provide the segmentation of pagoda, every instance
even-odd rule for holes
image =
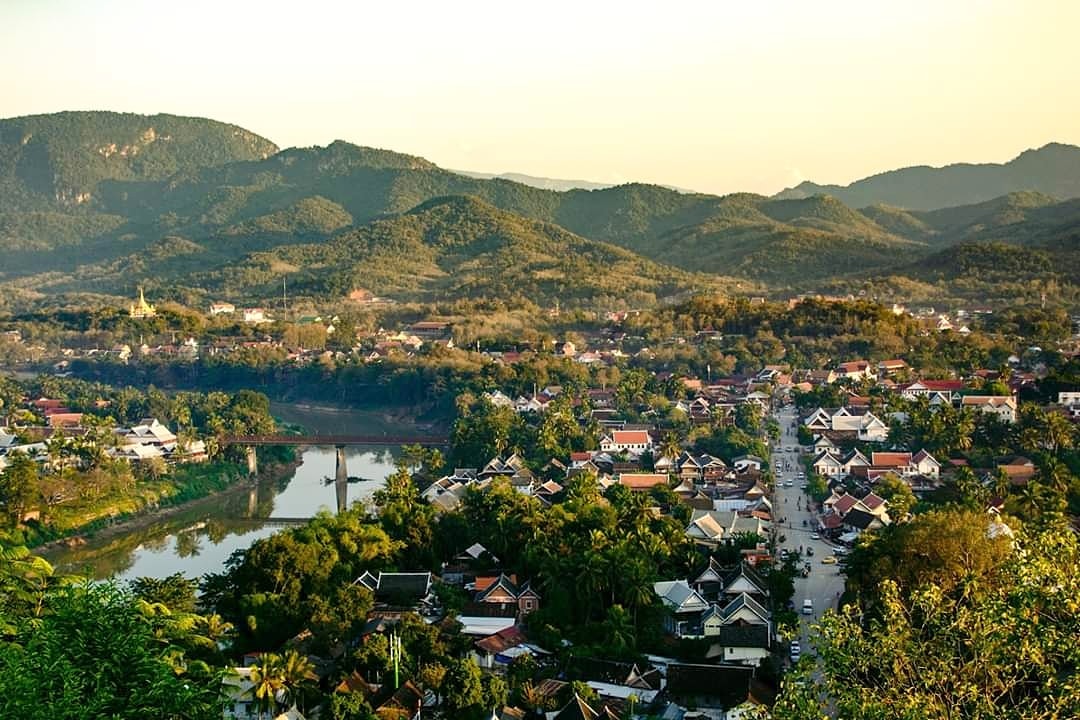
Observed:
[[[129,315],[133,318],[151,318],[156,316],[156,311],[155,306],[146,302],[142,288],[139,288],[139,298],[137,303],[133,303],[129,305]]]

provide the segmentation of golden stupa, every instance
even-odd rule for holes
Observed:
[[[146,302],[142,288],[140,288],[138,302],[129,305],[129,315],[133,318],[151,318],[156,316],[156,311],[155,306]]]

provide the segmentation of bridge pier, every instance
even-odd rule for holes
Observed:
[[[341,513],[347,509],[347,487],[348,477],[347,464],[344,445],[335,445],[336,455],[335,490],[336,497],[337,512]]]
[[[249,475],[254,476],[258,474],[258,468],[256,448],[254,445],[250,445],[245,448],[247,467]]]
[[[258,501],[258,484],[253,478],[249,485],[248,502],[247,513],[246,517],[250,518],[254,518],[256,514]]]

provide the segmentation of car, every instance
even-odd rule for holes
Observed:
[[[837,563],[837,558],[832,555],[825,557],[821,559],[821,564],[831,565]]]
[[[814,540],[820,540],[820,535],[817,533],[812,533],[810,537]]]
[[[790,656],[792,661],[797,662],[801,656],[801,647],[799,641],[792,641],[790,645]]]
[[[814,611],[813,607],[813,603],[811,599],[808,598],[803,601],[802,614],[807,615],[812,615]]]
[[[808,484],[807,483],[803,483],[800,485],[800,489],[804,491],[807,490],[808,486]]]
[[[812,547],[806,546],[805,551],[808,556],[812,556],[814,555],[814,551]]]
[[[784,487],[792,487],[793,483],[791,480],[788,480],[783,482]]]
[[[844,548],[836,548],[832,551],[834,555],[839,557],[840,556],[846,555],[848,551]]]

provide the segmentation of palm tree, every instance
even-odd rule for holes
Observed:
[[[262,656],[259,663],[251,666],[249,679],[252,685],[251,691],[253,698],[260,706],[260,719],[264,712],[277,707],[277,695],[285,688],[285,683],[281,657],[269,653]]]
[[[281,658],[281,672],[282,684],[285,696],[293,705],[297,704],[297,697],[301,700],[301,711],[303,711],[303,690],[308,687],[317,679],[312,662],[307,657],[300,654],[295,650],[289,649]]]
[[[678,458],[681,453],[682,447],[676,434],[672,432],[667,432],[662,438],[658,448],[659,456],[670,458],[674,463]]]

